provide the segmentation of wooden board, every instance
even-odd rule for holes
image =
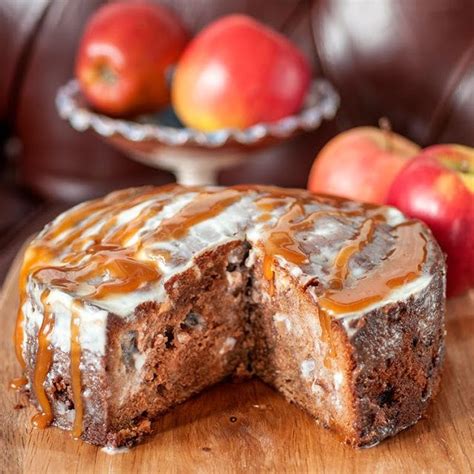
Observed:
[[[125,472],[129,473],[184,472],[220,473],[231,472],[343,472],[366,473],[474,472],[474,292],[448,302],[448,351],[441,391],[429,410],[428,417],[413,427],[371,449],[354,450],[340,443],[333,434],[317,426],[313,420],[260,382],[252,381],[240,384],[222,384],[185,403],[156,423],[156,433],[143,444],[123,454],[109,455],[88,444],[72,440],[68,433],[53,428],[42,431],[32,430],[30,423],[32,408],[14,409],[20,397],[7,387],[9,382],[19,371],[14,355],[11,337],[17,309],[17,277],[20,258],[16,259],[6,280],[0,300],[0,471],[8,473],[82,473]]]

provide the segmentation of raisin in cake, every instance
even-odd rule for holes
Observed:
[[[368,447],[418,421],[438,387],[444,350],[445,262],[442,252],[428,229],[420,222],[406,219],[398,210],[316,195],[303,191],[261,186],[190,188],[174,186],[127,189],[75,207],[49,223],[27,249],[20,279],[20,307],[16,331],[16,352],[25,374],[15,384],[22,385],[39,411],[32,421],[38,427],[57,426],[88,442],[113,447],[132,444],[149,431],[151,420],[194,394],[232,374],[248,373],[259,377],[354,446]]]

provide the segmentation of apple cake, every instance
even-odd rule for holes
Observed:
[[[32,421],[40,429],[52,424],[91,444],[113,447],[132,445],[150,432],[152,420],[201,390],[232,375],[257,376],[353,446],[371,446],[415,423],[424,413],[439,384],[444,351],[445,263],[443,254],[428,228],[420,222],[408,219],[396,209],[311,194],[307,191],[266,186],[196,187],[170,186],[126,189],[74,207],[50,222],[27,248],[20,278],[20,306],[15,334],[17,356],[23,368],[23,376],[15,380],[39,411]]]

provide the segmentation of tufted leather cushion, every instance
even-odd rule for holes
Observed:
[[[474,146],[474,38],[473,33],[474,3],[470,0],[433,0],[426,2],[411,0],[260,0],[249,2],[241,0],[166,0],[195,32],[214,18],[235,11],[248,13],[279,29],[296,41],[312,61],[315,72],[324,74],[335,84],[342,97],[342,107],[336,119],[315,132],[265,152],[262,158],[244,166],[223,172],[221,177],[222,183],[243,182],[260,182],[303,187],[314,156],[324,142],[339,131],[359,124],[375,124],[381,116],[389,117],[395,129],[423,145],[438,142],[458,142]],[[22,147],[9,147],[23,183],[43,195],[76,200],[103,193],[113,188],[150,182],[161,183],[171,180],[170,174],[150,170],[127,159],[90,133],[79,134],[58,118],[54,105],[54,97],[58,87],[71,77],[76,46],[86,18],[101,4],[101,0],[54,1],[50,0],[2,0],[0,7],[0,44],[8,45],[0,74],[0,126],[5,140],[12,136],[18,137]]]
[[[442,141],[453,141],[472,145],[474,141],[473,131],[474,121],[474,3],[470,0],[434,0],[425,2],[414,0],[330,0],[314,4],[312,15],[314,38],[322,71],[336,85],[342,96],[343,108],[339,118],[344,127],[376,122],[381,115],[386,115],[397,131],[413,139],[421,145]]]

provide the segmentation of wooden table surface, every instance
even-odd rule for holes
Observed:
[[[15,408],[20,396],[8,388],[9,380],[20,372],[13,352],[11,339],[17,306],[17,277],[19,260],[17,257],[6,279],[0,299],[0,354],[2,362],[0,368],[0,473],[103,473],[194,472],[207,473],[244,472],[281,472],[420,473],[424,472],[449,473],[470,473],[474,468],[474,292],[448,302],[448,350],[441,391],[429,409],[428,416],[413,427],[373,448],[356,450],[341,444],[334,435],[316,425],[311,418],[257,380],[239,384],[221,384],[190,400],[159,420],[155,428],[156,433],[143,444],[123,454],[110,455],[88,444],[72,440],[68,433],[52,428],[41,431],[33,430],[30,423],[32,408]]]

